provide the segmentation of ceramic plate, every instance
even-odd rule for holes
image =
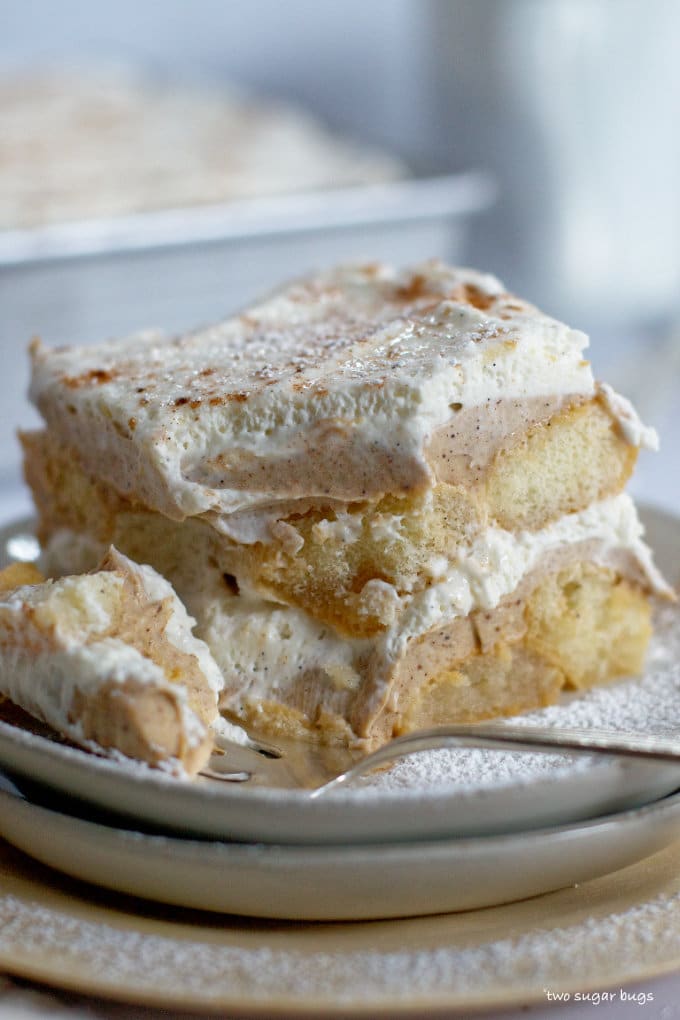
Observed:
[[[0,835],[32,857],[69,875],[114,890],[178,906],[266,918],[308,920],[356,920],[423,915],[480,908],[534,896],[614,871],[665,847],[680,836],[680,793],[639,809],[574,826],[510,835],[408,843],[325,847],[255,845],[182,839],[128,831],[52,810],[25,799],[5,777],[0,788]]]
[[[212,1016],[241,1016],[298,1020],[303,1016],[392,1020],[396,1017],[470,1016],[477,1011],[536,1003],[542,1017],[547,1005],[546,989],[566,996],[613,988],[617,1004],[624,1000],[620,989],[680,968],[680,879],[677,844],[621,871],[545,895],[482,910],[397,920],[333,923],[275,922],[175,908],[93,887],[46,868],[0,839],[0,970],[81,994],[72,1003],[85,1013],[102,1013],[101,996],[124,1002],[121,1016],[142,1016],[144,1004],[172,1011],[209,1011]],[[658,1012],[656,989],[654,1006],[621,1005],[619,1010],[650,1017]],[[99,996],[99,1002],[81,998],[83,994]]]
[[[487,835],[564,824],[634,807],[662,796],[680,787],[680,768],[639,762],[487,751],[437,752],[433,758],[412,759],[356,788],[342,789],[313,802],[305,791],[227,784],[209,780],[183,781],[147,768],[104,760],[0,721],[0,765],[15,776],[34,779],[64,796],[170,832],[188,833],[214,839],[235,839],[280,844],[337,844]],[[680,729],[680,694],[677,689],[677,665],[672,656],[659,666],[658,655],[644,679],[594,689],[575,701],[534,714],[536,719],[556,725],[582,725],[585,711],[595,725],[612,728],[633,724],[624,706],[636,705],[633,722],[642,715],[636,707],[645,705],[649,718],[663,713],[662,724]],[[667,575],[674,581],[680,568],[680,521],[660,512],[647,512],[648,536]],[[22,549],[19,524],[6,531],[1,544],[10,554]],[[680,614],[673,608],[665,623],[678,640]]]

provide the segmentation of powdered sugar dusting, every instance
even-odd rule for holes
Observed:
[[[647,668],[642,678],[612,683],[566,699],[560,704],[511,719],[512,724],[636,731],[654,734],[680,733],[680,611],[676,605],[665,605],[657,610],[654,637],[649,651]],[[489,750],[457,749],[422,752],[403,759],[386,772],[376,774],[363,782],[367,790],[419,789],[455,785],[457,789],[523,785],[541,777],[593,768],[594,759],[589,757]]]
[[[636,904],[626,910],[589,917],[562,928],[546,924],[517,935],[464,945],[456,944],[456,928],[442,929],[436,946],[429,937],[420,941],[417,927],[404,926],[403,945],[389,950],[357,933],[347,949],[324,949],[327,928],[297,929],[296,948],[286,948],[286,931],[262,931],[256,945],[251,934],[228,924],[222,936],[206,930],[202,939],[189,938],[183,925],[177,936],[148,934],[129,925],[86,920],[64,909],[47,908],[11,895],[0,896],[0,956],[50,961],[52,973],[84,975],[99,988],[125,989],[141,996],[154,992],[169,1001],[203,1004],[247,1001],[251,1005],[315,1000],[339,1006],[412,1000],[454,1002],[456,996],[483,1000],[502,988],[507,1001],[521,989],[573,984],[575,974],[582,989],[594,981],[630,979],[650,968],[660,969],[676,960],[680,951],[680,892],[673,891]]]

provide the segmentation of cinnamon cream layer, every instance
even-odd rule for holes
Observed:
[[[433,476],[431,489],[393,496],[416,502],[441,484],[458,487],[470,494],[470,514],[481,519],[497,516],[504,526],[540,526],[545,521],[621,490],[633,468],[639,447],[654,445],[655,433],[641,424],[631,406],[605,386],[598,386],[593,397],[570,395],[511,400],[503,398],[456,412],[456,419],[435,431],[429,440],[424,454]],[[22,434],[25,472],[39,512],[39,531],[45,540],[59,527],[79,527],[106,542],[113,541],[112,520],[116,515],[145,507],[137,498],[124,498],[101,475],[101,469],[83,465],[82,456],[52,429]],[[285,549],[301,539],[282,522],[313,512],[332,521],[354,508],[370,514],[372,505],[383,517],[378,498],[344,501],[328,496],[279,499],[226,514],[208,511],[199,515],[226,539],[241,545],[261,544]],[[533,507],[520,494],[505,491],[497,485],[501,458],[514,458],[516,485],[528,491],[532,478],[522,483],[523,466],[543,481],[544,494]],[[408,512],[407,503],[396,514]]]

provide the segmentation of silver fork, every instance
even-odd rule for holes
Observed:
[[[562,753],[596,755],[680,764],[680,738],[671,735],[665,736],[596,729],[554,728],[493,723],[484,724],[443,726],[414,732],[394,739],[338,774],[309,791],[310,799],[317,799],[382,766],[392,763],[406,756],[425,750],[463,748],[480,748],[547,753]],[[231,782],[246,782],[258,774],[266,758],[268,768],[286,765],[286,752],[273,745],[260,745],[254,741],[248,749],[221,739],[219,743],[229,762],[231,750],[236,755],[237,767],[221,770],[207,769],[202,773],[210,778]],[[246,764],[243,760],[244,752],[250,756]]]
[[[680,764],[680,739],[673,736],[662,736],[594,729],[557,729],[544,727],[498,724],[484,724],[437,727],[408,734],[394,739],[311,792],[309,797],[317,799],[378,767],[419,751],[452,748],[481,748],[548,753],[592,754]],[[680,769],[677,778],[680,784]]]

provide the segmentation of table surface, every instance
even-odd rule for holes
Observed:
[[[484,1014],[496,1020],[518,1020],[530,1017],[568,1020],[577,1017],[581,1020],[630,1020],[634,1017],[649,1020],[680,1020],[680,972],[652,981],[620,988],[600,988],[600,999],[551,1003],[546,992],[546,1004]],[[150,1020],[177,1020],[186,1014],[113,1004],[83,996],[51,991],[0,974],[0,1020],[31,1020],[38,1017],[78,1019],[88,1017],[113,1019],[132,1017]],[[680,514],[680,417],[677,412],[680,385],[677,374],[664,380],[667,399],[652,415],[646,414],[663,437],[661,452],[655,455],[643,454],[630,489],[635,498]],[[16,480],[5,485],[0,503],[0,524],[30,513],[30,501],[27,493]],[[654,408],[653,396],[656,384],[648,379],[645,388],[631,395],[638,405],[647,403]],[[670,367],[673,372],[677,367],[674,361]]]

